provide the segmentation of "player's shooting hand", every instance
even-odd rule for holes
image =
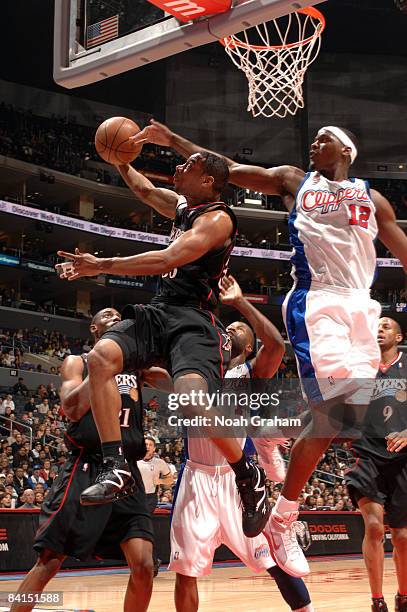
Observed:
[[[407,446],[407,430],[404,430],[400,432],[393,432],[386,436],[387,444],[387,450],[390,452],[395,452],[397,453]]]
[[[134,136],[132,136],[128,139],[133,143],[134,146],[141,144],[150,143],[165,146],[171,146],[173,134],[171,130],[166,126],[153,119],[150,120],[150,125],[146,127]]]
[[[77,247],[74,254],[68,252],[60,251],[57,252],[58,256],[70,260],[60,264],[56,264],[55,268],[61,279],[65,279],[69,281],[75,280],[78,278],[86,276],[96,276],[101,272],[100,267],[102,260],[89,253],[81,253]]]
[[[223,277],[220,282],[220,298],[223,304],[227,304],[232,305],[236,303],[240,299],[243,297],[242,291],[239,285],[233,276],[229,275]]]

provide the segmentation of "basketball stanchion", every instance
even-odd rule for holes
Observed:
[[[321,44],[321,35],[325,27],[325,19],[321,12],[313,7],[307,7],[285,16],[277,18],[234,35],[230,35],[220,40],[233,62],[247,77],[249,88],[248,109],[254,117],[261,116],[268,117],[277,116],[282,118],[289,114],[294,115],[298,109],[304,107],[303,91],[302,87],[306,70],[318,55]]]

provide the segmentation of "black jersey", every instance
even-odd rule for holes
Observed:
[[[127,460],[133,462],[145,457],[146,451],[143,428],[143,411],[141,390],[137,376],[135,372],[116,375],[116,381],[122,401],[122,407],[120,413],[120,421],[124,453]],[[100,441],[95,422],[90,409],[79,421],[69,423],[65,439],[71,451],[83,446],[88,453],[101,453]],[[87,374],[86,355],[82,355],[84,366],[83,379]]]
[[[379,459],[393,460],[406,459],[405,448],[399,453],[387,451],[387,443],[384,437],[393,432],[398,432],[407,429],[407,357],[404,353],[400,352],[388,368],[381,367],[377,376],[371,401],[365,417],[363,438],[352,444],[357,454],[370,454]]]
[[[168,273],[163,274],[160,278],[157,293],[152,302],[157,303],[163,302],[178,305],[186,305],[197,306],[213,311],[218,302],[220,289],[219,284],[220,279],[226,274],[230,255],[235,243],[237,231],[237,221],[235,215],[227,205],[222,202],[213,202],[189,207],[183,198],[178,204],[170,237],[170,244],[185,232],[191,229],[196,219],[209,211],[223,210],[232,218],[233,226],[230,245],[207,253],[195,261],[175,269]]]

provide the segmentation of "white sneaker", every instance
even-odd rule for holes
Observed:
[[[278,445],[284,445],[288,440],[284,439],[255,438],[253,440],[258,456],[259,463],[265,470],[267,478],[275,483],[279,483],[284,481],[286,474],[286,468],[285,463],[281,455]]]
[[[310,569],[307,561],[297,539],[294,523],[298,515],[298,512],[284,513],[284,516],[275,512],[275,508],[273,508],[270,518],[263,532],[269,544],[272,555],[279,567],[291,576],[298,577],[302,577],[310,574]]]

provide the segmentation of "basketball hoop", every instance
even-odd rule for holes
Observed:
[[[307,7],[285,16],[277,18],[244,31],[236,35],[230,35],[220,40],[235,65],[246,74],[249,86],[248,109],[254,117],[259,116],[271,117],[276,116],[283,118],[288,114],[294,115],[304,105],[302,85],[307,68],[317,57],[321,44],[321,34],[325,27],[325,19],[321,12],[313,7]]]

